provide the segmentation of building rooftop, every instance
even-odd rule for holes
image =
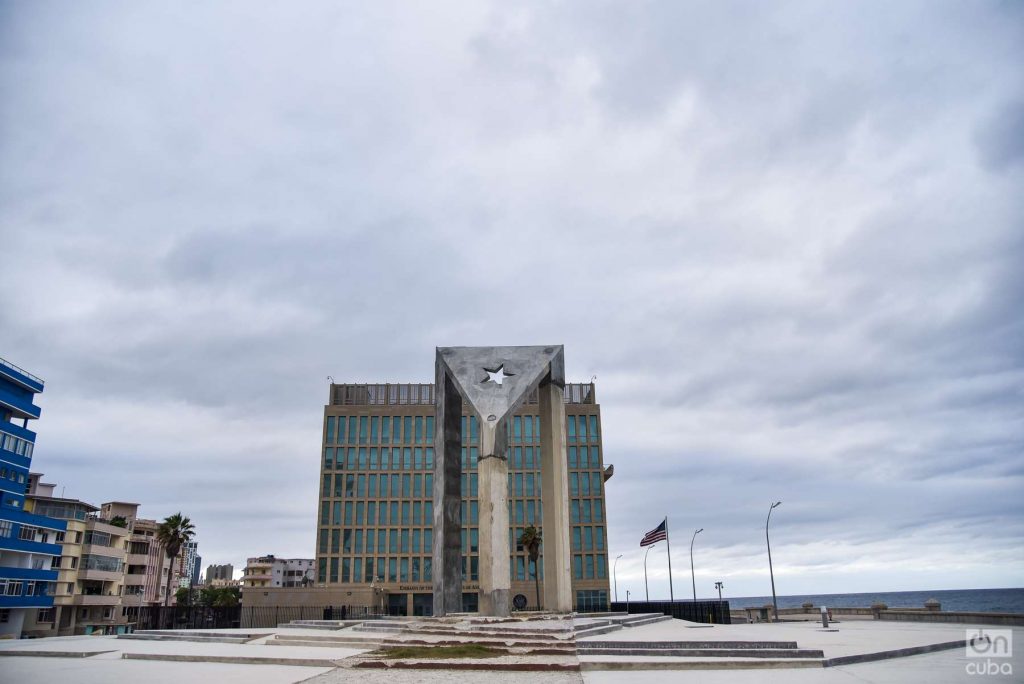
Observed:
[[[435,392],[433,383],[362,384],[354,383],[331,383],[329,397],[330,405],[433,405]],[[595,404],[596,400],[594,383],[567,383],[564,388],[564,401],[568,404]],[[535,389],[527,395],[526,404],[536,404],[539,400]]]

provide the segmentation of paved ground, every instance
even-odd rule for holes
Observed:
[[[966,657],[963,649],[878,662],[820,669],[683,671],[660,672],[656,671],[602,672],[586,672],[583,676],[584,684],[664,684],[668,682],[723,684],[939,684],[986,681],[995,684],[1024,682],[1024,658],[1020,655],[998,662],[1010,662],[1012,674],[968,675],[967,667],[978,660]],[[316,679],[317,683],[337,680]]]
[[[324,658],[339,659],[366,651],[347,648],[288,647],[263,645],[260,639],[246,644],[147,641],[88,636],[0,642],[0,651],[52,651],[98,653],[88,658],[0,656],[0,684],[22,681],[72,681],[76,684],[105,684],[124,681],[142,681],[146,684],[181,684],[185,682],[215,682],[247,684],[339,683],[357,677],[361,684],[428,684],[432,682],[448,684],[519,684],[525,679],[542,684],[609,684],[621,682],[664,684],[665,680],[720,683],[801,682],[897,684],[902,682],[928,684],[979,680],[968,668],[983,668],[981,677],[990,681],[1024,682],[1024,628],[1011,630],[1018,643],[1017,658],[991,660],[996,669],[985,671],[988,660],[967,657],[964,648],[891,660],[821,669],[658,671],[601,671],[578,673],[522,673],[419,671],[357,671],[321,667],[123,660],[122,654],[142,653],[205,656],[252,656],[282,658]],[[965,638],[965,627],[954,625],[852,621],[837,624],[838,632],[823,632],[818,625],[808,623],[740,625],[694,628],[679,620],[619,631],[593,638],[600,640],[654,641],[661,640],[754,640],[797,641],[801,648],[820,648],[829,657],[887,650]],[[317,635],[331,634],[320,630],[302,630]]]
[[[819,623],[800,622],[786,623],[765,623],[706,626],[679,620],[672,620],[585,638],[580,641],[719,641],[723,640],[756,641],[796,641],[801,649],[822,649],[826,658],[844,656],[961,640],[965,638],[965,626],[950,624],[868,621],[856,621],[833,623],[831,627],[838,631],[824,631]],[[1024,630],[1014,630],[1020,634],[1019,638],[1024,644]]]

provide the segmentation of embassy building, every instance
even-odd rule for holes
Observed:
[[[435,393],[433,384],[332,384],[324,415],[316,555],[316,586],[329,589],[332,597],[351,606],[372,607],[401,615],[430,615],[432,611],[433,484],[434,472]],[[566,420],[573,607],[580,611],[607,610],[609,594],[605,486],[614,469],[604,463],[600,414],[593,383],[566,384],[563,394]],[[533,562],[518,542],[526,526],[535,525],[543,536],[540,473],[541,437],[537,390],[533,391],[509,420],[507,448],[511,593],[517,606],[537,607]],[[466,404],[461,419],[461,464],[462,468],[461,537],[464,611],[477,611],[479,579],[478,418]],[[543,598],[543,562],[537,561],[541,594]]]

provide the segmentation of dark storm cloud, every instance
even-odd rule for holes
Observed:
[[[2,4],[0,47],[0,231],[4,239],[2,355],[48,379],[35,466],[85,500],[139,500],[150,517],[183,510],[198,520],[203,557],[237,562],[254,553],[312,554],[321,413],[328,373],[340,381],[430,381],[434,345],[565,343],[573,380],[597,375],[608,461],[617,465],[608,489],[610,543],[622,589],[643,576],[635,541],[667,512],[679,539],[702,526],[702,585],[724,577],[734,593],[763,594],[763,523],[769,501],[778,500],[778,562],[786,592],[1018,584],[1024,572],[1021,482],[1024,295],[1021,177],[1022,20],[1016,5],[963,3],[699,3],[374,6],[310,3],[295,7],[236,2],[181,8],[143,4]],[[254,500],[268,523],[257,535],[246,524]]]

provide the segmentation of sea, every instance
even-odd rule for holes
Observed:
[[[1007,588],[1003,589],[969,589],[832,594],[794,595],[778,595],[777,599],[779,608],[790,608],[801,607],[804,602],[811,602],[816,607],[869,607],[874,603],[883,603],[892,608],[923,608],[926,600],[933,598],[938,600],[943,611],[999,612],[1004,613],[1024,613],[1024,588]],[[723,595],[723,600],[728,600],[731,609],[741,609],[749,607],[761,607],[772,602],[771,596],[740,597],[728,597]]]

